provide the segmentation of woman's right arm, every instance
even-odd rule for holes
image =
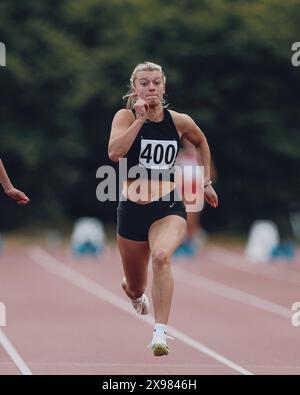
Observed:
[[[5,169],[1,159],[0,160],[0,185],[1,183],[4,190],[7,195],[8,196],[14,200],[19,204],[24,205],[28,203],[29,202],[29,198],[27,197],[25,193],[15,188],[12,184]]]
[[[120,159],[126,155],[133,143],[145,120],[144,116],[135,119],[133,114],[130,110],[122,109],[115,114],[112,123],[110,138],[108,146],[108,153],[109,157],[112,161],[116,162]]]

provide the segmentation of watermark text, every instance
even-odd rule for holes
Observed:
[[[5,43],[0,42],[0,66],[6,66],[6,48],[4,44]]]
[[[300,42],[294,42],[292,45],[291,50],[296,53],[294,53],[291,58],[292,65],[295,67],[298,67],[300,64]]]
[[[293,312],[294,310],[295,312],[292,316],[291,321],[293,326],[296,327],[300,326],[300,302],[294,302],[291,308]]]
[[[0,327],[2,327],[6,326],[6,308],[5,304],[0,302]]]
[[[108,165],[99,167],[96,174],[96,178],[102,179],[98,185],[96,191],[96,196],[99,202],[103,202],[108,201],[115,202],[121,198],[124,200],[129,200],[145,202],[149,201],[149,196],[151,196],[151,201],[158,200],[158,195],[155,199],[155,193],[160,194],[157,187],[157,181],[161,180],[166,182],[162,182],[162,196],[161,200],[166,201],[174,200],[179,201],[183,200],[185,204],[187,212],[198,212],[202,210],[204,205],[204,166],[189,166],[191,165],[179,166],[175,165],[172,169],[156,168],[147,169],[142,166],[134,166],[128,169],[127,166],[127,160],[126,158],[119,161],[118,175],[115,168]],[[123,183],[128,179],[133,180],[128,187],[126,192],[127,196],[121,195],[123,188]],[[168,189],[169,182],[174,182],[176,186],[176,194],[172,195]],[[118,189],[120,196],[117,196]]]

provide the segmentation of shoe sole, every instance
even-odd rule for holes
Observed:
[[[146,315],[148,314],[150,309],[149,302],[149,301],[146,295],[145,296],[146,301],[143,305],[141,311],[138,311],[134,304],[132,302],[132,304],[138,315]]]
[[[168,346],[167,346],[163,344],[154,344],[152,347],[153,355],[156,356],[160,356],[167,355],[169,354],[169,350]]]
[[[143,308],[141,312],[141,315],[146,315],[150,312],[149,311],[148,307],[144,308]]]
[[[143,315],[147,315],[149,312],[149,301],[146,295],[145,294],[146,304],[145,302],[143,306],[140,314]]]
[[[150,306],[149,301],[147,296],[145,294],[145,299],[146,301],[143,307],[142,312],[141,314],[143,315],[147,315],[149,312]]]
[[[149,312],[149,308],[147,307],[143,307],[141,311],[140,312],[133,306],[136,311],[137,314],[140,315],[147,315]]]

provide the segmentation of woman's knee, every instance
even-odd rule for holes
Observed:
[[[169,265],[170,263],[170,258],[169,254],[167,250],[163,248],[155,248],[152,252],[151,254],[153,267],[155,269],[161,269]]]

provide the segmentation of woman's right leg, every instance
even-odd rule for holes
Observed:
[[[149,241],[136,241],[127,239],[117,234],[117,241],[122,260],[123,268],[125,276],[121,283],[123,289],[128,297],[132,299],[136,299],[143,295],[147,284],[148,267],[148,263],[150,255]]]

